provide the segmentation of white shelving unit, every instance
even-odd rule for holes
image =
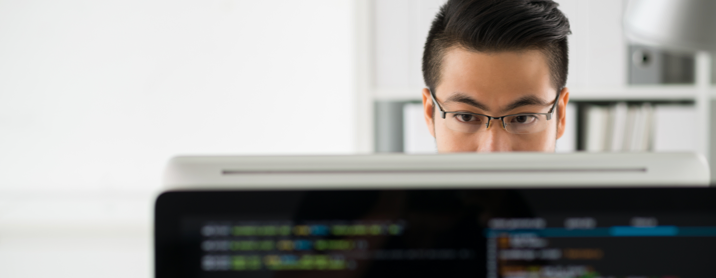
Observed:
[[[621,24],[623,11],[627,0],[608,0],[600,1],[578,0],[558,0],[560,8],[569,18],[573,34],[569,38],[570,54],[570,73],[567,86],[570,90],[570,102],[638,101],[655,101],[694,102],[698,117],[698,148],[705,157],[716,159],[716,135],[716,111],[710,108],[716,105],[716,88],[712,83],[716,78],[716,72],[711,70],[713,63],[708,54],[697,54],[696,81],[695,85],[627,85],[627,53],[628,43],[624,37]],[[375,102],[412,102],[421,101],[421,91],[424,86],[420,69],[422,49],[431,21],[444,0],[356,0],[356,48],[357,111],[357,150],[367,153],[374,151],[375,130],[374,107]],[[712,163],[712,172],[716,173],[716,163]]]
[[[699,88],[694,85],[665,85],[663,86],[628,86],[614,87],[594,88],[568,87],[570,91],[570,101],[624,101],[628,100],[641,101],[648,101],[655,100],[666,101],[670,100],[677,101],[695,100],[699,93]],[[424,87],[416,87],[414,88],[373,88],[372,95],[374,100],[387,101],[416,101],[421,100],[421,91]],[[710,90],[711,97],[716,99],[716,87],[712,87]]]

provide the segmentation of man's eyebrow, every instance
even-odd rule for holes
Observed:
[[[539,105],[546,106],[550,103],[548,103],[537,97],[532,95],[528,96],[525,96],[511,103],[504,108],[504,111],[508,111],[524,106],[535,105]]]
[[[472,98],[466,94],[458,92],[449,97],[446,102],[457,102],[466,104],[480,109],[485,111],[489,111],[488,107],[487,106]]]

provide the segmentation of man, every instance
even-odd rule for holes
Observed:
[[[569,92],[565,85],[567,77],[568,57],[567,36],[571,33],[568,20],[557,8],[558,4],[550,0],[449,0],[440,10],[433,22],[424,49],[422,69],[426,87],[422,93],[425,118],[431,133],[435,138],[439,152],[478,152],[531,151],[554,152],[556,140],[563,135],[565,127],[565,111],[569,98]]]

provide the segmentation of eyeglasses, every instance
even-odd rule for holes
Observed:
[[[557,104],[561,91],[558,91],[554,103],[548,113],[524,113],[508,115],[497,117],[481,114],[465,112],[449,111],[445,111],[437,100],[433,91],[429,89],[433,101],[438,107],[442,114],[442,118],[446,120],[446,126],[450,129],[454,131],[466,133],[475,133],[481,131],[484,127],[486,131],[490,128],[492,120],[501,120],[503,128],[508,132],[514,134],[528,134],[541,132],[547,128],[551,119]],[[446,118],[447,114],[451,114],[451,116]]]

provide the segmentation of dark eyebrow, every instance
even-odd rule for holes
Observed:
[[[535,96],[529,95],[531,96],[525,96],[515,101],[508,105],[504,108],[504,111],[508,111],[524,106],[534,105],[538,105],[547,106],[549,103],[544,102],[543,100]]]
[[[482,110],[486,111],[490,111],[487,107],[487,106],[483,104],[472,98],[466,94],[458,92],[449,97],[446,102],[457,102],[462,103],[473,106]]]

